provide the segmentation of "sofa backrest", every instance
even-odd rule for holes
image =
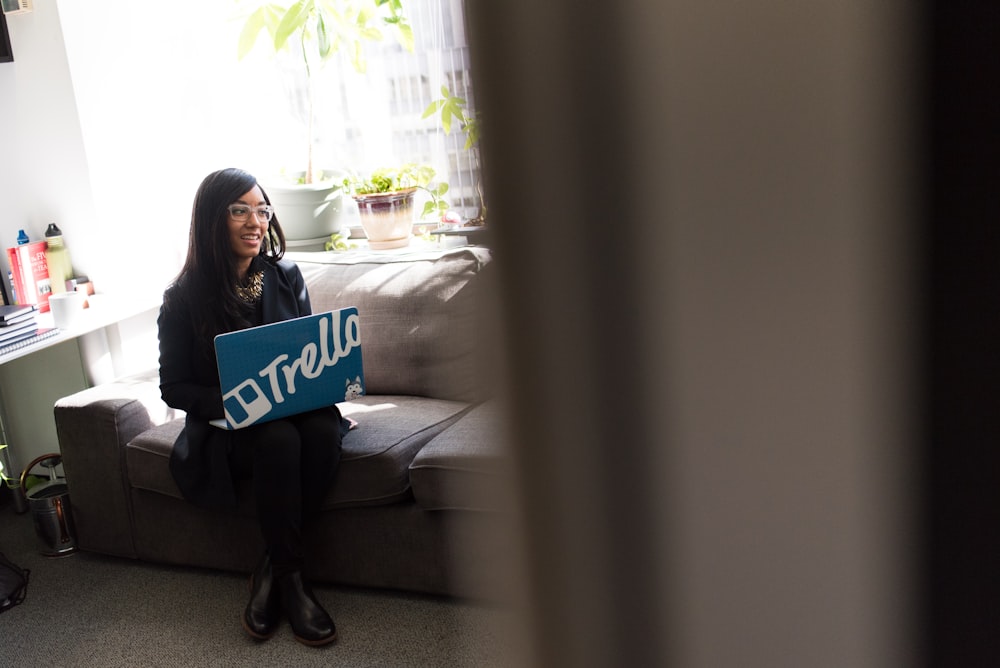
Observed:
[[[287,253],[286,258],[295,261],[303,272],[314,313],[356,305],[361,320],[362,350],[367,394],[400,394],[476,402],[489,396],[491,375],[489,369],[495,356],[488,343],[493,339],[490,313],[497,308],[489,266],[491,255],[487,248],[470,247],[444,251],[410,252]]]

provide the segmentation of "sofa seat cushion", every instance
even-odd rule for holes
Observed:
[[[409,466],[420,449],[448,426],[457,421],[468,408],[466,403],[409,396],[369,396],[338,404],[343,414],[358,421],[359,427],[346,435],[343,441],[341,463],[331,492],[323,506],[329,508],[388,504],[410,498]],[[169,471],[169,459],[173,444],[183,426],[183,420],[175,421],[154,427],[133,439],[126,447],[126,468],[130,486],[179,498],[183,498]],[[239,488],[241,510],[252,512],[247,485]]]
[[[365,505],[378,505],[395,502],[411,496],[409,467],[417,453],[432,439],[458,420],[469,408],[469,403],[400,395],[368,395],[353,401],[338,404],[343,414],[358,421],[358,427],[344,436],[341,462],[331,494],[327,499],[325,507],[339,507]]]
[[[460,510],[493,511],[508,509],[509,496],[512,489],[512,462],[507,452],[508,448],[505,414],[497,401],[492,400],[477,406],[429,442],[417,455],[410,466],[410,476],[414,496],[419,506],[426,510]]]

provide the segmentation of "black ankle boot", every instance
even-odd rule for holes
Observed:
[[[310,646],[321,646],[335,641],[337,637],[336,628],[330,615],[324,610],[302,578],[301,572],[298,571],[281,576],[278,580],[283,610],[293,630],[296,640]]]
[[[250,600],[245,610],[242,621],[244,628],[249,635],[257,639],[265,640],[273,636],[279,623],[280,607],[280,595],[273,578],[269,556],[265,553],[255,570],[251,575],[250,583],[251,595]]]

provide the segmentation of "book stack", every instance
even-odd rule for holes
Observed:
[[[5,305],[0,307],[0,354],[21,347],[47,333],[56,330],[39,330],[36,318],[37,308],[33,305]]]

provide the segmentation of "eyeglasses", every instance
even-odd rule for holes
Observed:
[[[241,204],[233,204],[228,206],[228,211],[231,217],[235,220],[240,222],[247,221],[252,211],[257,218],[265,222],[269,222],[273,216],[273,207],[269,205],[260,206],[256,208]]]

